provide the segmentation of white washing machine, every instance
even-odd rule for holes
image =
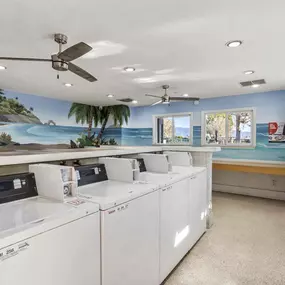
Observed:
[[[80,284],[91,285],[100,285],[100,229],[99,206],[70,196],[66,203],[38,196],[34,173],[25,173],[0,177],[0,285],[17,285],[21,284],[36,285],[76,285]],[[52,179],[49,186],[53,193]]]
[[[171,166],[166,155],[145,154],[141,154],[137,160],[138,162],[140,171],[139,180],[156,183],[161,186],[160,191],[160,284],[164,280],[187,253],[190,250],[189,245],[191,241],[191,226],[189,218],[190,214],[189,209],[189,202],[190,198],[189,187],[189,175],[186,171],[182,172],[168,171],[171,170]]]
[[[157,185],[134,182],[133,164],[134,160],[124,159],[117,159],[107,158],[105,159],[100,159],[100,164],[76,167],[78,180],[80,197],[100,205],[101,219],[101,253],[102,285],[112,285],[116,284],[133,285],[159,285],[159,194]]]
[[[191,234],[190,235],[191,240],[190,243],[190,249],[195,244],[206,231],[207,202],[207,175],[205,167],[192,167],[192,158],[191,153],[187,152],[163,152],[168,156],[168,161],[171,163],[173,172],[188,172],[190,179],[189,187],[190,193],[189,207],[190,213]]]

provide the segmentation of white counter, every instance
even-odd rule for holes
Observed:
[[[221,148],[205,147],[173,146],[161,146],[139,147],[116,146],[112,147],[108,147],[76,149],[54,149],[37,151],[31,150],[33,151],[22,150],[10,152],[6,152],[0,153],[0,166],[9,165],[13,165],[35,163],[43,162],[64,160],[81,159],[101,157],[108,156],[116,156],[139,153],[160,151],[167,150],[199,152],[212,152],[219,151]]]
[[[184,146],[178,146],[172,145],[174,146],[160,146],[163,150],[168,151],[168,150],[173,151],[181,151],[198,152],[205,152],[212,153],[216,152],[221,151],[221,147],[202,147]]]

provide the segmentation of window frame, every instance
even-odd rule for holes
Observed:
[[[192,146],[193,144],[193,127],[192,123],[193,119],[193,112],[183,112],[181,113],[169,113],[157,114],[152,116],[153,124],[152,139],[152,144],[155,145],[169,145]],[[181,143],[174,143],[168,144],[160,143],[156,142],[158,141],[157,129],[158,131],[157,120],[159,118],[165,118],[172,117],[172,122],[174,117],[182,117],[185,116],[189,116],[190,139],[189,142]],[[172,133],[172,138],[174,134],[175,133]],[[175,131],[175,126],[174,129]]]
[[[254,107],[246,107],[244,108],[224,109],[216,110],[212,110],[202,111],[201,114],[201,145],[204,146],[218,146],[222,148],[242,148],[242,149],[246,148],[250,149],[256,147],[256,108]],[[252,113],[251,132],[252,142],[249,144],[229,144],[227,139],[228,129],[228,122],[227,117],[228,113],[232,113],[235,112],[250,112]],[[225,129],[226,137],[226,144],[224,145],[214,144],[210,144],[206,143],[206,115],[209,114],[213,114],[216,113],[225,113],[226,115]]]

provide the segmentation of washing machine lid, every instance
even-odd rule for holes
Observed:
[[[100,210],[106,210],[111,208],[115,206],[132,200],[144,195],[146,195],[159,189],[159,185],[149,183],[141,182],[129,183],[109,180],[101,182],[95,183],[78,187],[79,197],[86,199],[94,203],[98,203],[100,206]]]
[[[158,184],[160,187],[164,187],[170,185],[174,183],[182,180],[188,177],[189,177],[189,173],[185,170],[181,171],[183,172],[177,171],[173,171],[166,173],[156,173],[145,171],[147,172],[141,172],[139,178],[140,181],[144,181],[145,182]]]
[[[178,173],[187,174],[191,177],[199,173],[206,171],[206,168],[204,167],[185,166],[172,166],[172,171]]]
[[[32,198],[21,200],[0,205],[0,249],[8,245],[41,233],[81,218],[92,213],[98,212],[99,207],[83,200],[74,199],[68,203],[63,203],[39,197]]]

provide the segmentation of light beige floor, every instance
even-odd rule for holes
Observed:
[[[274,285],[276,284],[285,285],[285,203],[283,202],[262,199],[226,194],[215,194],[213,199],[214,221],[214,225],[203,237],[166,281],[165,285],[190,285],[195,284],[200,285],[231,285],[250,284],[259,285],[265,284]]]

